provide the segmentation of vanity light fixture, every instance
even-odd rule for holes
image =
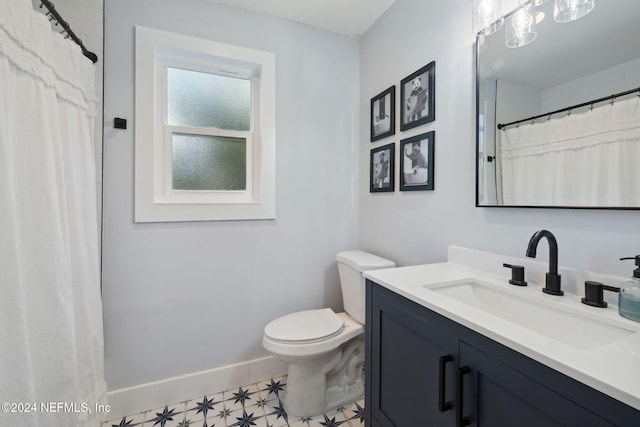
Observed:
[[[517,48],[525,46],[533,42],[537,36],[537,26],[545,17],[545,13],[538,7],[551,0],[519,0],[520,8],[506,17],[502,13],[502,0],[474,0],[474,11],[475,15],[474,24],[477,34],[481,36],[486,36],[498,31],[505,25],[505,43],[508,48]],[[595,0],[554,0],[554,22],[562,23],[574,21],[590,13],[595,7]]]
[[[592,11],[595,7],[595,0],[554,0],[554,22],[563,23],[571,22],[583,17]]]
[[[537,23],[536,14],[532,2],[528,2],[506,19],[505,38],[506,46],[510,48],[517,48],[525,46],[534,41],[537,36]]]
[[[474,10],[476,14],[475,24],[478,30],[477,33],[485,36],[493,33],[501,29],[504,22],[504,18],[502,14],[502,0],[474,0]]]

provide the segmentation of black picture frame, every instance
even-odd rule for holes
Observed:
[[[434,190],[434,160],[435,130],[425,133],[401,140],[400,143],[400,191],[411,191]]]
[[[435,120],[435,61],[433,61],[403,79],[400,86],[401,93],[400,124],[400,130],[404,131]]]
[[[395,191],[395,143],[391,143],[386,145],[379,147],[370,150],[370,193],[385,192],[391,192]]]
[[[370,118],[370,130],[371,142],[379,140],[395,134],[395,84],[371,99]]]

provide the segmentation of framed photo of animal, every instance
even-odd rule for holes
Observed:
[[[409,138],[400,141],[400,191],[434,190],[434,154],[435,130]]]
[[[405,78],[401,82],[401,87],[400,130],[403,131],[435,120],[435,61],[433,61]]]
[[[394,178],[395,174],[395,143],[392,143],[370,150],[370,192],[393,192],[395,189],[395,182]]]
[[[371,99],[371,142],[390,136],[395,134],[395,84],[378,95]]]

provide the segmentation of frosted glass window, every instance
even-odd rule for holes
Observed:
[[[228,130],[249,131],[251,126],[251,81],[246,79],[232,77],[167,67],[167,100],[168,124],[177,126],[210,127]]]
[[[205,191],[241,191],[246,190],[246,140],[241,138],[174,133],[172,136],[173,190]]]
[[[135,222],[246,220],[274,219],[276,212],[276,185],[275,54],[254,49],[158,30],[136,25],[135,30],[135,116]]]

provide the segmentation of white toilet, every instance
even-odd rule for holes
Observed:
[[[358,250],[340,252],[336,258],[338,265],[345,313],[336,313],[329,308],[297,312],[275,319],[264,327],[263,347],[276,357],[288,364],[287,387],[284,403],[285,409],[289,415],[305,417],[321,414],[331,409],[351,403],[363,396],[364,392],[363,366],[364,362],[365,283],[362,271],[395,267],[395,262]]]

